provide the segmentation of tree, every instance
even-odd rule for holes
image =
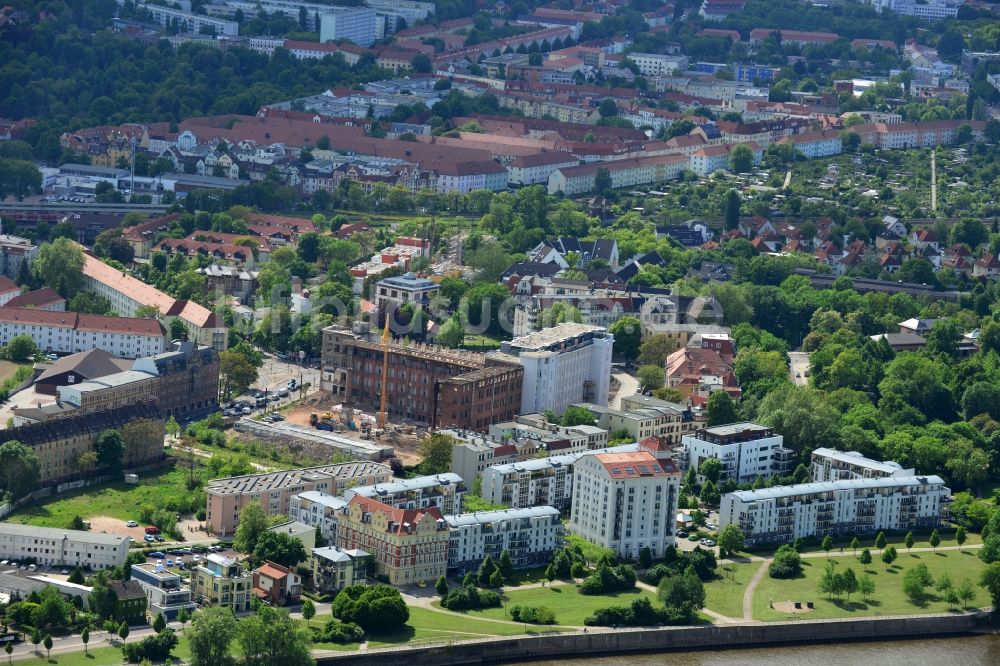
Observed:
[[[867,572],[868,565],[872,563],[872,556],[870,551],[868,548],[864,549],[859,557],[859,561],[863,566],[863,570]]]
[[[739,193],[732,189],[727,192],[724,207],[724,215],[726,230],[738,229],[740,220],[741,199]]]
[[[664,576],[660,581],[657,587],[657,596],[671,615],[675,615],[686,621],[690,621],[696,611],[705,606],[705,590],[702,582],[693,566],[688,566],[682,575]]]
[[[906,547],[908,552],[909,552],[914,544],[914,536],[912,531],[908,531],[904,538],[904,543]]]
[[[258,370],[244,354],[235,350],[219,352],[219,374],[222,381],[223,393],[227,397],[244,393],[258,378]]]
[[[490,575],[489,580],[489,587],[493,589],[499,589],[503,587],[504,581],[504,577],[502,573],[497,569]]]
[[[719,390],[711,393],[707,402],[707,424],[709,427],[728,424],[739,421],[739,416],[736,405],[729,394],[723,390]]]
[[[595,173],[594,182],[594,192],[605,197],[613,188],[613,182],[609,170],[605,167],[599,167]]]
[[[238,525],[234,536],[233,547],[238,551],[244,553],[252,553],[256,547],[258,539],[269,527],[268,517],[259,501],[253,500],[245,505],[240,512]]]
[[[961,551],[962,547],[967,539],[966,531],[963,526],[959,526],[956,531],[955,538],[957,544]]]
[[[857,581],[857,591],[861,594],[863,599],[867,601],[875,592],[876,588],[874,580],[870,575],[864,573]]]
[[[40,479],[40,464],[37,454],[30,448],[15,440],[9,440],[0,445],[0,490],[10,494],[13,499],[19,499],[31,492],[37,487]]]
[[[490,579],[494,572],[496,572],[498,569],[491,556],[487,555],[480,565],[477,572],[477,581],[479,585],[484,587],[489,585]]]
[[[1000,562],[993,562],[986,567],[982,572],[980,578],[980,584],[990,596],[992,608],[996,614],[1000,608]]]
[[[181,608],[177,614],[177,621],[181,623],[183,629],[188,621],[190,620],[190,614],[187,608]]]
[[[89,654],[89,639],[90,641],[89,627],[85,626],[81,634],[81,640],[85,647],[85,654]]]
[[[270,561],[288,568],[294,568],[297,564],[306,560],[308,556],[301,540],[282,532],[264,531],[258,538],[253,553],[253,561],[260,563]]]
[[[921,605],[926,602],[927,596],[926,588],[932,586],[934,581],[926,565],[922,563],[906,571],[903,578],[903,590],[911,602],[918,605]]]
[[[158,634],[162,632],[166,627],[166,621],[162,613],[157,613],[152,625],[153,630]]]
[[[12,664],[12,660],[13,644],[11,641],[6,642],[4,650],[8,656],[8,661],[9,665]]]
[[[840,591],[846,595],[849,602],[851,594],[858,591],[858,580],[852,569],[848,568],[839,575],[840,579],[839,584]]]
[[[124,445],[121,434],[117,430],[109,429],[102,432],[94,444],[95,451],[100,465],[106,467],[111,470],[117,471],[121,468]]]
[[[127,622],[122,621],[118,629],[117,634],[124,644],[130,632]]]
[[[504,549],[501,553],[498,563],[499,570],[505,579],[509,579],[514,573],[514,564],[511,556],[508,550]]]
[[[880,550],[885,549],[886,545],[886,537],[884,531],[880,531],[876,537],[875,544],[876,548]]]
[[[725,526],[720,533],[717,539],[720,557],[728,558],[739,552],[744,548],[745,538],[744,534],[737,525],[730,523]]]
[[[48,659],[50,654],[51,649],[53,645],[53,640],[51,636],[47,634],[43,640],[43,644],[46,650],[46,659]]]
[[[420,466],[422,474],[439,474],[449,471],[451,467],[452,453],[455,441],[452,437],[440,434],[429,434],[420,442],[419,452],[423,460]]]
[[[719,482],[722,472],[723,467],[721,461],[715,458],[708,458],[703,460],[698,468],[698,474],[705,478],[708,481],[717,484]]]
[[[314,603],[309,599],[305,599],[302,604],[301,612],[302,616],[307,622],[307,626],[311,626],[311,619],[316,615],[316,609]]]
[[[437,580],[435,584],[435,590],[439,596],[443,597],[447,596],[449,590],[449,586],[446,579],[444,575],[441,575]]]
[[[466,332],[462,325],[460,316],[456,313],[443,324],[441,326],[436,339],[437,343],[452,348],[456,348],[464,343]]]
[[[772,578],[794,578],[802,572],[802,557],[796,549],[792,546],[785,544],[776,550],[768,568],[768,575]]]
[[[932,532],[929,538],[929,542],[936,553],[936,548],[940,545],[941,539],[938,530],[935,528]]]
[[[591,411],[584,407],[576,406],[569,406],[563,413],[560,424],[565,427],[570,427],[580,425],[594,425],[596,420],[594,415]]]
[[[85,261],[83,253],[79,245],[67,238],[60,238],[50,243],[44,244],[39,248],[38,255],[32,264],[33,271],[45,285],[53,289],[65,298],[70,299],[82,288],[84,280],[83,275],[83,269]]]
[[[228,666],[236,663],[231,656],[230,645],[237,632],[237,622],[230,608],[216,605],[200,611],[195,615],[191,630],[186,633],[190,648],[192,666]]]
[[[642,335],[642,325],[638,318],[630,316],[620,318],[609,326],[609,332],[614,336],[613,347],[614,353],[628,359],[634,359],[638,356],[640,343]]]
[[[741,144],[734,147],[730,154],[730,168],[733,173],[748,173],[753,170],[754,160],[754,153],[748,146]]]
[[[831,536],[827,535],[822,540],[821,544],[821,548],[826,552],[828,558],[829,556],[829,552],[833,545],[833,541]]]
[[[176,438],[180,431],[180,426],[175,418],[172,414],[166,422],[165,426],[165,430],[172,438]]]
[[[839,595],[841,587],[840,581],[835,571],[836,563],[832,561],[827,561],[823,571],[817,584],[817,592],[828,595]]]
[[[33,628],[31,635],[31,641],[34,646],[34,651],[37,655],[38,651],[38,645],[43,641],[43,636],[38,628]]]
[[[639,349],[639,355],[638,360],[641,365],[656,365],[662,367],[668,357],[676,348],[676,343],[668,336],[664,334],[656,334],[642,338]]]
[[[658,365],[643,365],[638,369],[637,374],[641,387],[646,390],[653,390],[663,387],[665,380],[665,372],[663,367]]]
[[[892,546],[888,546],[883,552],[881,556],[881,559],[885,565],[886,571],[891,566],[898,556],[896,549]]]
[[[968,608],[969,604],[976,598],[976,592],[971,580],[965,577],[958,585],[956,589],[956,594],[962,603],[963,608]]]
[[[639,564],[642,569],[647,569],[651,566],[653,559],[652,553],[649,547],[643,547],[639,553]]]
[[[605,98],[599,103],[598,110],[599,114],[602,118],[611,117],[617,115],[618,109],[614,99],[610,98]]]
[[[860,545],[859,539],[856,536],[852,538],[852,540],[849,547],[852,549],[852,554],[856,554],[857,549]]]
[[[6,347],[6,354],[8,358],[16,363],[23,363],[29,361],[34,357],[38,350],[37,346],[32,337],[26,334],[21,334],[11,338]]]

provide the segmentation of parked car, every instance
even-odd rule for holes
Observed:
[[[705,538],[700,541],[701,545],[703,545],[707,547],[713,547],[717,544],[714,540]]]
[[[202,554],[208,552],[208,547],[201,545],[195,545],[190,548],[191,553],[200,553]]]
[[[144,541],[147,543],[152,543],[156,540],[154,536],[150,534],[146,534],[144,537]]]
[[[148,534],[155,535],[160,533],[160,529],[154,525],[150,525],[145,528],[145,533]]]
[[[149,559],[150,558],[159,559],[163,559],[165,558],[165,554],[159,551],[155,551],[148,554]]]
[[[127,521],[126,525],[131,528],[138,527],[138,522],[133,520],[129,520],[130,521]]]
[[[688,537],[688,533],[683,530],[679,530],[681,531],[678,531],[676,536],[679,538],[686,538]]]
[[[162,542],[164,541],[164,537],[162,535],[158,534],[154,535],[153,535],[155,540],[158,542]]]
[[[165,561],[165,565],[168,567],[172,567],[174,563],[174,560],[172,559],[166,559]]]
[[[693,541],[698,541],[699,539],[698,535],[695,533],[688,535],[688,540]]]

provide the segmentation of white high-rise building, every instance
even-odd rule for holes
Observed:
[[[720,460],[723,467],[720,481],[732,479],[739,483],[752,483],[759,477],[769,478],[776,475],[783,475],[791,472],[795,453],[783,446],[783,438],[767,426],[745,422],[700,429],[682,438],[682,444],[686,453],[688,466],[698,470],[705,459],[714,458]]]
[[[947,520],[950,491],[940,476],[892,476],[808,483],[729,493],[722,498],[720,510],[720,528],[733,523],[743,531],[748,545],[767,543],[792,543],[796,538],[871,534],[884,530],[934,529]]]
[[[570,530],[590,542],[612,550],[624,558],[637,558],[641,550],[648,547],[654,557],[662,557],[667,547],[674,544],[674,526],[681,473],[671,459],[659,460],[647,451],[629,453],[586,454],[575,463]]]
[[[512,357],[524,367],[521,408],[520,414],[539,413],[549,410],[560,414],[573,403],[589,403],[606,406],[610,382],[613,336],[601,327],[575,323],[565,323],[502,343],[498,357]]]
[[[331,41],[346,39],[358,45],[366,48],[371,46],[377,38],[377,24],[376,11],[368,7],[331,7],[326,8],[325,13],[320,14],[320,42],[325,43]]]

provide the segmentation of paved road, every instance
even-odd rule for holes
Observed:
[[[624,372],[619,371],[611,374],[620,383],[620,388],[611,401],[610,406],[614,409],[620,409],[622,398],[634,395],[638,392],[639,384],[637,378]]]
[[[795,385],[805,386],[808,382],[806,375],[809,369],[809,353],[805,352],[789,352],[790,364],[790,379]]]
[[[300,366],[297,362],[285,361],[271,355],[265,355],[264,364],[258,374],[258,381],[254,384],[254,388],[272,390],[286,385],[288,381],[294,378],[299,384],[309,383],[313,390],[319,388],[320,373],[319,369]],[[297,390],[292,396],[298,397]]]

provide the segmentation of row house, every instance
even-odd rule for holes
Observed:
[[[842,152],[842,139],[839,131],[833,130],[822,130],[813,132],[808,132],[787,137],[779,141],[780,145],[788,144],[793,145],[798,153],[809,159],[837,155]]]
[[[858,134],[863,144],[870,144],[883,149],[899,149],[925,147],[933,147],[950,144],[956,141],[959,128],[965,125],[970,126],[973,141],[982,141],[986,121],[946,120],[928,121],[889,124],[885,123],[869,123],[852,126],[848,131]]]
[[[752,143],[748,144],[728,144],[712,145],[699,149],[690,156],[690,169],[699,176],[704,177],[721,170],[728,170],[730,166],[731,153],[737,145],[747,145],[753,153],[753,165],[759,165],[763,158],[763,151],[758,145]]]
[[[689,165],[689,160],[682,155],[660,155],[651,157],[635,158],[596,163],[556,170],[550,176],[548,183],[549,194],[563,193],[568,196],[580,194],[594,190],[597,174],[603,170],[607,171],[613,189],[663,182],[677,179]]]
[[[209,257],[215,262],[226,262],[250,269],[254,269],[255,261],[252,249],[248,246],[188,239],[173,239],[169,238],[163,240],[154,247],[154,251],[163,252],[169,256],[180,254],[186,257]]]

